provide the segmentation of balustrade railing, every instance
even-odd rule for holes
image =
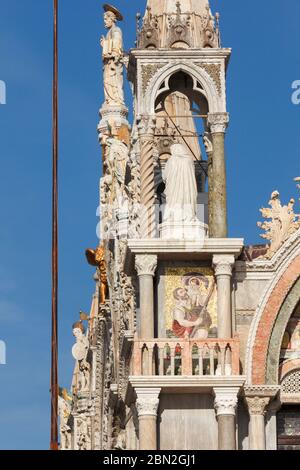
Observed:
[[[239,342],[238,338],[228,340],[210,339],[203,340],[192,340],[164,339],[146,340],[138,339],[134,341],[133,362],[133,376],[230,376],[239,375],[240,371],[239,356]]]

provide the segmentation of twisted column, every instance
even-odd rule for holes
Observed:
[[[154,157],[153,153],[154,149],[154,134],[156,126],[156,119],[148,116],[141,116],[138,121],[138,128],[140,144],[141,160],[141,173],[140,171],[141,181],[140,204],[141,204],[140,227],[140,238],[155,238],[155,192],[154,169]]]

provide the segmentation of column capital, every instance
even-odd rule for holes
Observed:
[[[217,416],[224,415],[235,415],[238,402],[238,394],[240,389],[237,387],[221,387],[219,388],[214,388],[215,400],[215,408]]]
[[[136,389],[137,400],[136,401],[136,405],[139,417],[146,416],[157,416],[158,409],[159,405],[159,396],[162,389],[159,388],[149,389]]]
[[[213,258],[213,268],[214,266],[216,276],[226,275],[228,276],[232,276],[232,270],[235,263],[235,257],[232,255],[214,255]]]
[[[270,401],[270,397],[252,396],[246,396],[245,399],[248,407],[249,413],[249,414],[253,416],[256,415],[265,415],[266,411],[266,409]]]
[[[137,254],[135,257],[135,267],[138,274],[138,276],[146,275],[150,275],[154,277],[157,267],[158,258],[157,255],[143,254]]]
[[[212,134],[219,133],[225,133],[229,123],[229,113],[220,112],[218,113],[209,113],[208,116],[208,124],[210,128],[210,130]]]
[[[156,117],[154,116],[145,115],[142,115],[138,116],[137,121],[138,132],[140,136],[145,135],[155,136],[154,135],[156,127]]]

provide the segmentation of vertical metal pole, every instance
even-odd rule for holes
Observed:
[[[50,446],[51,450],[58,450],[58,33],[58,0],[54,0],[54,51],[53,74],[53,171],[52,214],[52,264],[52,334],[51,357],[51,441]]]

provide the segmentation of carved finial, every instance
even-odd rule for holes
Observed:
[[[215,14],[216,24],[216,33],[218,40],[218,45],[221,49],[221,40],[220,23],[220,14],[218,12]]]
[[[138,12],[136,15],[136,46],[138,47],[139,45],[141,29],[141,23],[140,25],[141,19],[141,13]]]
[[[292,198],[286,206],[282,206],[280,199],[280,195],[278,191],[274,191],[271,196],[271,200],[269,202],[270,208],[262,208],[260,211],[262,215],[265,219],[269,219],[269,221],[262,222],[258,222],[258,226],[267,232],[260,236],[266,240],[270,240],[271,244],[265,257],[271,259],[287,239],[300,228],[300,215],[294,214],[294,208],[295,200]]]

